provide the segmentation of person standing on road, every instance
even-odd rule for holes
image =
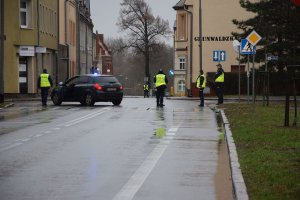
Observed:
[[[203,70],[200,70],[200,74],[197,79],[196,82],[196,86],[199,90],[200,105],[198,106],[203,107],[204,105],[204,90],[206,86],[206,78],[203,72]]]
[[[47,101],[49,89],[52,87],[53,83],[53,81],[51,77],[47,72],[47,69],[43,69],[43,73],[41,74],[40,75],[38,79],[38,88],[42,89],[41,90],[41,94],[42,106],[47,106]]]
[[[218,67],[217,71],[215,75],[215,80],[216,94],[218,98],[218,102],[217,105],[222,104],[223,102],[223,93],[224,77],[224,70],[222,69],[222,65],[220,64],[215,65]]]
[[[144,98],[147,97],[149,98],[149,87],[148,82],[145,82],[144,87],[143,85],[144,93]]]
[[[156,99],[157,105],[158,107],[162,107],[166,105],[163,104],[164,92],[165,94],[166,85],[168,82],[166,75],[164,74],[162,69],[160,69],[157,75],[154,76],[154,81],[156,88]]]

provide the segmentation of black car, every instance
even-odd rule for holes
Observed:
[[[55,105],[59,105],[63,102],[79,102],[83,105],[92,106],[97,102],[111,102],[115,105],[119,105],[121,103],[123,96],[123,88],[119,81],[118,81],[116,77],[109,75],[100,75],[88,74],[86,75],[78,75],[73,77],[69,79],[64,83],[60,82],[58,87],[54,88],[51,93],[51,98],[54,104]]]

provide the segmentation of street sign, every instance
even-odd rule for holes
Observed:
[[[267,60],[270,61],[278,61],[279,57],[277,56],[272,55],[268,55]]]
[[[169,70],[169,75],[172,76],[174,75],[174,70],[172,69]]]
[[[224,62],[226,59],[226,52],[224,51],[220,51],[220,56],[219,61]]]
[[[252,44],[252,46],[254,46],[260,41],[262,37],[254,30],[247,36],[246,40],[247,38],[248,42]]]
[[[226,51],[222,50],[214,50],[212,56],[213,61],[216,62],[222,62],[226,61]]]
[[[234,40],[233,43],[233,47],[236,52],[239,53],[240,43],[238,40]]]
[[[241,46],[240,44],[241,49],[241,51],[240,49],[241,54],[255,54],[256,52],[256,46],[252,46],[250,42],[246,39],[242,39],[241,42]]]
[[[212,57],[214,62],[218,62],[219,60],[219,51],[215,51],[217,50],[213,51],[213,53]]]

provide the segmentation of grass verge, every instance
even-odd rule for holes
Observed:
[[[233,136],[236,144],[239,160],[249,196],[250,199],[259,200],[298,200],[300,196],[300,127],[283,127],[284,117],[284,106],[280,104],[271,105],[267,108],[256,104],[256,109],[254,113],[251,104],[229,104],[222,106],[229,120]],[[291,111],[290,124],[293,123],[293,113]]]

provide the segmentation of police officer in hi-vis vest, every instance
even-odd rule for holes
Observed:
[[[53,83],[53,81],[51,77],[47,72],[47,69],[43,69],[43,73],[41,74],[40,75],[38,79],[38,88],[42,89],[41,90],[41,96],[42,104],[43,106],[47,106],[47,102],[48,94],[49,89],[52,87]]]
[[[223,71],[222,66],[221,64],[217,64],[218,69],[215,75],[215,80],[216,94],[218,98],[218,101],[217,105],[222,104],[223,102],[223,93],[224,77],[224,69]]]
[[[164,92],[165,94],[166,85],[168,82],[166,75],[164,74],[162,69],[160,69],[157,75],[154,76],[154,81],[156,88],[156,99],[157,105],[158,107],[162,107],[166,105],[163,104]]]
[[[148,82],[145,82],[144,87],[143,85],[144,94],[144,98],[147,97],[149,98],[149,87]]]
[[[203,70],[200,70],[200,74],[197,79],[196,82],[196,86],[199,90],[200,104],[199,106],[202,107],[204,106],[204,90],[206,86],[206,78],[203,72]]]

